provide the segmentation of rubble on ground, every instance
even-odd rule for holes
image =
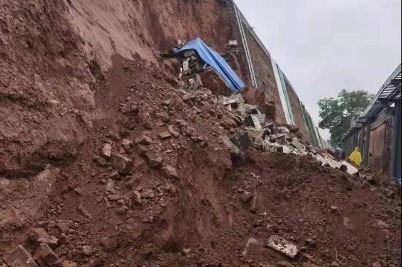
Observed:
[[[347,162],[337,161],[327,152],[311,146],[297,135],[297,127],[277,124],[269,114],[264,114],[258,105],[247,104],[242,95],[217,96],[207,89],[188,87],[174,88],[159,78],[154,78],[155,71],[138,62],[116,61],[114,68],[98,90],[98,109],[115,110],[116,116],[98,120],[91,135],[82,145],[82,149],[74,163],[56,172],[47,171],[48,175],[55,173],[55,182],[46,181],[43,176],[32,178],[34,182],[45,181],[40,186],[41,191],[32,186],[35,197],[24,199],[25,189],[19,185],[7,192],[10,186],[21,181],[0,181],[2,208],[15,205],[30,206],[38,210],[32,218],[18,213],[4,224],[0,224],[0,239],[1,257],[7,267],[13,266],[14,262],[24,262],[24,267],[49,266],[74,267],[121,266],[330,266],[336,264],[345,266],[397,266],[399,253],[398,220],[401,216],[397,190],[390,185],[383,187],[369,183],[365,172],[364,176],[358,177],[354,166]],[[39,203],[31,203],[33,199],[49,194],[49,198]]]
[[[296,245],[291,242],[287,241],[287,240],[275,235],[274,235],[269,238],[267,245],[268,247],[273,249],[281,253],[282,253],[291,258],[295,258],[298,253],[298,249]]]
[[[243,132],[252,137],[253,142],[253,146],[264,152],[292,154],[300,156],[310,156],[322,163],[323,166],[329,166],[332,168],[341,170],[343,166],[348,174],[353,175],[358,175],[359,170],[350,163],[346,161],[339,161],[332,155],[325,150],[313,147],[304,140],[301,140],[298,136],[299,128],[293,125],[277,126],[271,121],[267,120],[267,115],[260,113],[259,106],[246,104],[241,94],[233,94],[229,97],[221,96],[218,97],[218,102],[222,105],[238,119],[243,124]],[[249,148],[250,145],[245,146],[237,142],[229,144],[226,140],[227,146],[234,150],[232,146],[234,144],[242,149]],[[242,136],[242,134],[236,136],[232,136],[232,141]]]

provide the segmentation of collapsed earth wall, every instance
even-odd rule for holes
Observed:
[[[219,51],[223,50],[233,31],[230,25],[226,23],[228,13],[226,7],[216,1],[189,1],[177,0],[162,2],[156,0],[144,1],[124,1],[102,0],[98,1],[80,0],[57,1],[41,0],[32,2],[0,0],[0,113],[0,175],[11,177],[28,175],[41,170],[48,164],[63,164],[73,157],[77,150],[77,144],[85,139],[96,115],[94,98],[96,80],[102,80],[104,72],[110,69],[113,55],[117,54],[129,59],[143,60],[149,64],[159,65],[158,52],[176,45],[177,39],[188,40],[200,35],[207,43]],[[166,68],[172,67],[161,63]]]
[[[254,75],[256,80],[256,85],[258,89],[264,91],[270,101],[274,101],[276,108],[276,122],[280,124],[293,124],[300,128],[303,138],[311,142],[315,138],[309,135],[309,132],[306,126],[302,109],[301,109],[299,97],[288,80],[284,77],[286,81],[282,86],[285,88],[280,87],[280,81],[275,79],[275,75],[279,75],[278,69],[273,67],[273,64],[277,64],[272,58],[271,54],[266,48],[244,16],[232,0],[227,2],[231,2],[231,8],[238,10],[238,19],[234,28],[238,32],[235,36],[237,40],[241,43],[243,55],[248,55],[247,54],[247,47],[249,52],[250,63],[244,62],[247,67],[247,71],[242,71],[248,75],[247,79],[248,84],[252,84],[250,76]],[[287,104],[285,100],[281,100],[280,91],[283,91],[284,97],[290,99]],[[294,121],[288,120],[285,115],[285,113],[289,113],[290,117],[294,118]],[[242,41],[240,31],[244,31],[244,37]],[[245,56],[241,60],[246,60]],[[240,26],[242,30],[238,30]],[[250,68],[254,70],[250,72]]]
[[[279,266],[329,266],[337,260],[347,266],[400,266],[400,188],[373,187],[361,179],[323,166],[311,158],[260,152],[253,149],[245,155],[233,157],[222,141],[221,135],[240,134],[241,129],[227,109],[217,105],[214,97],[205,90],[189,93],[175,87],[171,73],[178,70],[158,57],[158,52],[175,45],[178,38],[188,40],[199,35],[210,45],[222,53],[228,40],[233,38],[237,29],[232,25],[233,13],[223,1],[148,0],[122,0],[0,1],[0,266],[15,266],[13,251],[23,245],[33,257],[43,257],[37,253],[44,243],[55,246],[47,251],[53,260],[59,258],[68,266],[268,266],[272,264]],[[301,256],[292,260],[264,246],[271,235],[280,235],[300,246]],[[242,73],[247,76],[247,68]]]

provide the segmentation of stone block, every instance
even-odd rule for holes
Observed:
[[[11,267],[38,267],[38,266],[35,261],[32,257],[31,255],[23,246],[19,245],[12,253],[4,257],[4,260],[7,265]]]
[[[55,253],[46,243],[43,243],[39,245],[34,254],[34,259],[38,262],[41,267],[62,267],[62,262],[58,256]]]
[[[298,253],[298,249],[296,245],[289,241],[281,237],[276,235],[272,235],[269,239],[267,245],[268,247],[281,253],[291,258],[295,258]]]
[[[115,169],[121,174],[126,175],[130,174],[132,170],[133,163],[131,159],[123,155],[115,153],[113,153],[112,156],[112,164]]]

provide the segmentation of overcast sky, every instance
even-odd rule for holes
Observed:
[[[388,77],[401,62],[401,0],[235,0],[240,9],[290,81],[313,118],[314,122],[318,125],[319,119],[317,102],[320,98],[335,96],[341,89],[354,90],[361,89],[376,93]],[[329,135],[327,131],[321,131],[324,138],[328,139]]]

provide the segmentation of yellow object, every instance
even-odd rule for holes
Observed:
[[[356,147],[354,151],[350,154],[349,159],[350,160],[356,164],[358,166],[360,166],[362,162],[362,159],[361,154],[358,147]]]

